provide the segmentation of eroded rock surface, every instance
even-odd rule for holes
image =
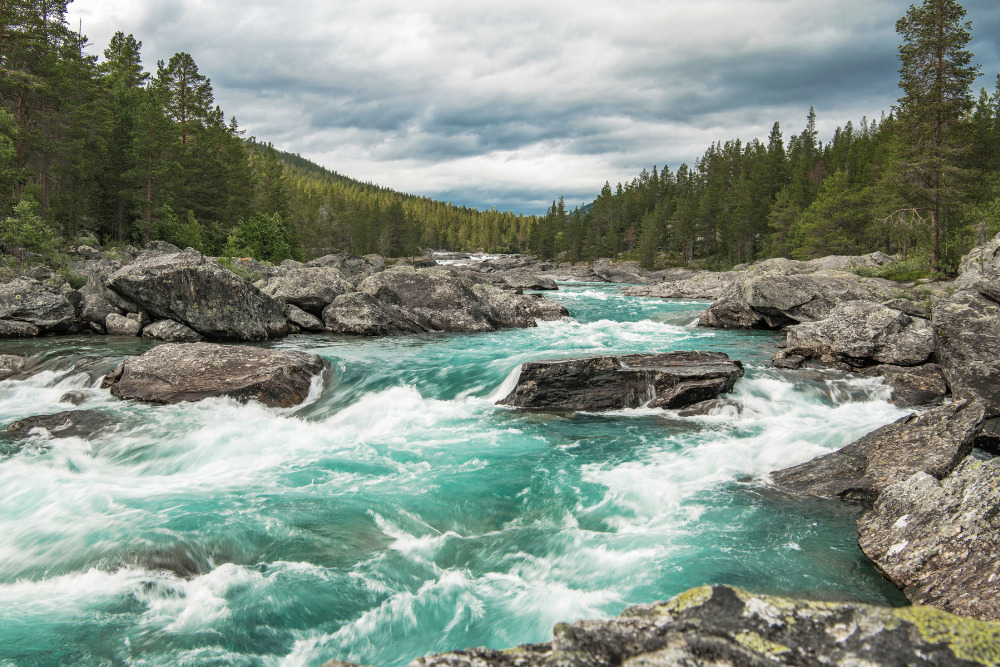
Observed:
[[[27,336],[51,332],[56,333],[69,331],[77,321],[77,307],[81,300],[80,294],[66,286],[54,287],[30,278],[18,278],[7,283],[0,284],[0,320],[7,321],[8,326],[0,328],[0,334],[11,336]]]
[[[680,408],[713,398],[732,389],[736,381],[743,376],[742,364],[719,352],[672,352],[660,354],[645,354],[524,363],[516,387],[500,404],[532,409],[565,410],[610,410],[641,407]]]
[[[969,457],[948,477],[941,480],[924,473],[918,473],[884,490],[872,510],[859,521],[859,545],[882,573],[901,589],[914,604],[927,604],[963,616],[992,621],[1000,620],[1000,470],[1000,459],[985,461]],[[994,647],[1000,658],[1000,643]]]
[[[1000,417],[1000,357],[997,353],[1000,348],[1000,304],[974,290],[961,290],[950,297],[937,302],[934,307],[933,320],[937,359],[947,374],[953,394],[960,397],[978,396],[986,401],[988,417]]]
[[[315,315],[321,314],[324,308],[340,295],[353,291],[353,287],[335,267],[304,267],[289,270],[283,275],[268,279],[261,288],[262,292],[272,297],[283,299],[286,303],[295,305],[305,311]]]
[[[308,395],[313,379],[326,368],[326,362],[320,356],[294,351],[281,351],[245,346],[204,343],[178,343],[160,345],[139,356],[128,359],[106,377],[102,386],[110,388],[113,395],[121,399],[166,404],[200,400],[211,397],[226,396],[242,402],[254,400],[271,407],[291,407],[302,403]]]
[[[796,466],[773,473],[772,479],[776,485],[796,491],[824,497],[837,497],[847,500],[873,502],[885,488],[921,471],[938,479],[945,477],[972,451],[973,443],[984,416],[984,405],[979,399],[970,399],[932,409],[921,415],[913,414],[880,428],[839,450]]]
[[[627,608],[618,618],[557,624],[551,641],[503,650],[476,648],[417,658],[409,667],[763,667],[767,665],[952,666],[995,665],[1000,654],[1000,624],[965,619],[934,609],[923,607],[887,608],[856,603],[795,600],[755,594],[727,586],[707,586],[690,590],[668,602]]]

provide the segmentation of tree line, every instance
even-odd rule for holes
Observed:
[[[901,98],[888,115],[840,126],[826,144],[818,139],[815,110],[809,109],[803,130],[786,138],[776,122],[766,141],[737,139],[711,144],[694,165],[645,169],[628,184],[605,185],[594,202],[569,208],[561,197],[542,216],[531,216],[459,206],[360,182],[248,137],[215,102],[210,79],[200,72],[191,54],[177,53],[148,72],[141,61],[141,42],[119,31],[98,58],[87,53],[87,39],[66,25],[67,0],[0,0],[0,249],[10,254],[88,239],[107,245],[164,240],[216,255],[306,259],[338,250],[406,257],[427,248],[470,251],[527,252],[546,258],[588,262],[600,257],[637,259],[648,268],[685,263],[720,268],[774,256],[801,258],[882,250],[934,271],[952,271],[968,246],[1000,230],[1000,88],[971,95],[980,68],[972,63],[971,24],[955,0],[925,0],[898,21]]]

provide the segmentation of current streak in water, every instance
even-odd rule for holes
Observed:
[[[618,286],[566,284],[555,295],[574,315],[570,320],[492,334],[425,335],[373,340],[319,335],[292,337],[272,345],[316,352],[330,360],[333,373],[303,408],[283,411],[219,400],[164,407],[120,403],[96,387],[99,376],[149,343],[89,338],[28,341],[6,351],[36,355],[45,370],[29,380],[0,382],[0,422],[69,409],[59,398],[69,390],[83,391],[90,400],[80,407],[108,412],[121,424],[116,432],[91,439],[53,439],[42,433],[0,459],[0,664],[173,664],[318,665],[332,657],[389,667],[426,653],[479,645],[499,648],[549,639],[555,622],[618,614],[626,605],[663,599],[703,583],[728,583],[759,591],[898,604],[902,598],[880,579],[854,544],[855,507],[790,497],[767,486],[767,473],[834,449],[899,416],[878,383],[828,374],[797,376],[765,368],[777,340],[774,334],[701,330],[688,325],[707,304],[622,297]],[[529,414],[493,405],[521,362],[534,359],[677,349],[723,350],[749,366],[729,405],[701,418],[642,408],[610,414]]]

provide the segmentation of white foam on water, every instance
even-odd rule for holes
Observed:
[[[487,401],[494,404],[507,397],[516,387],[521,374],[522,364],[520,364],[511,371],[510,371],[502,383],[487,397]]]

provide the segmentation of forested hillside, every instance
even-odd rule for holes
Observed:
[[[767,138],[713,143],[693,165],[645,169],[628,184],[606,185],[593,203],[568,209],[560,197],[543,217],[455,206],[362,183],[243,136],[236,121],[215,104],[211,83],[188,53],[178,53],[145,68],[138,39],[118,32],[99,58],[87,51],[86,39],[66,26],[67,0],[7,0],[0,3],[0,237],[5,254],[45,253],[83,239],[113,245],[161,239],[214,254],[249,256],[276,261],[290,257],[305,259],[334,251],[404,256],[429,248],[472,251],[521,252],[574,261],[616,256],[640,259],[645,266],[691,263],[720,268],[771,256],[810,257],[881,250],[905,255],[913,267],[948,272],[967,247],[1000,229],[1000,90],[971,92],[979,71],[969,50],[971,23],[954,0],[927,0],[900,19],[900,97],[898,105],[880,119],[846,123],[824,142],[817,136],[815,112],[810,108],[803,130],[786,138],[776,122]]]

